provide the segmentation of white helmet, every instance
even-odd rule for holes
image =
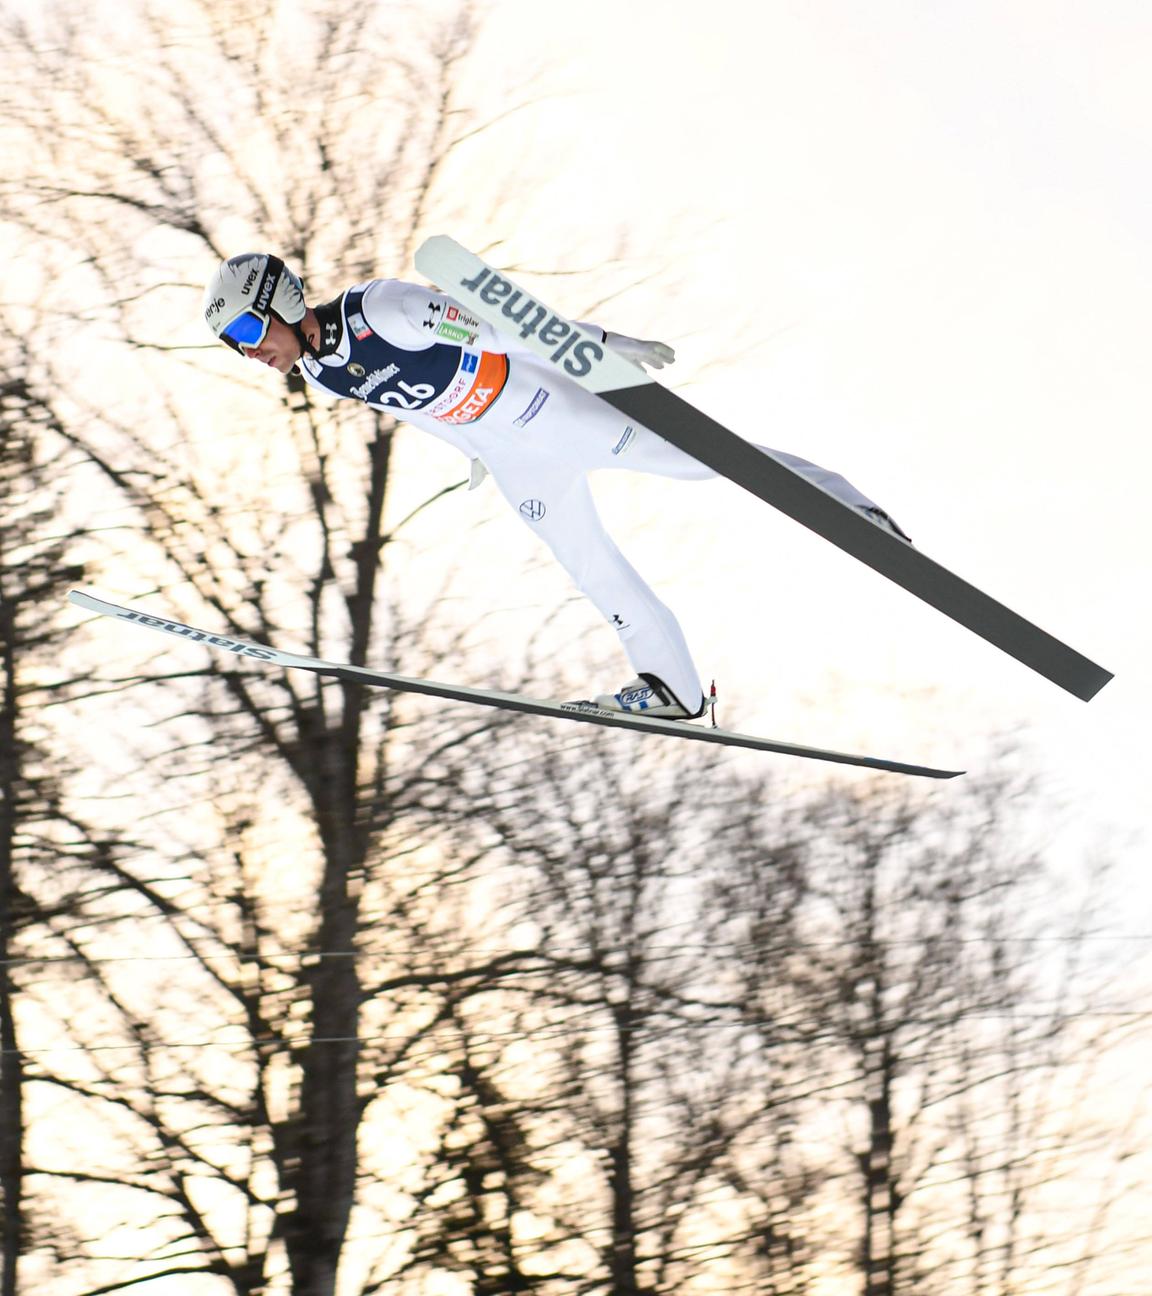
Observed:
[[[301,336],[300,324],[306,312],[302,281],[278,258],[268,253],[245,253],[230,258],[221,263],[206,287],[203,304],[205,321],[216,336],[235,349],[258,346],[267,333],[270,317],[274,315]]]

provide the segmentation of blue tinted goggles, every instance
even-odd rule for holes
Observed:
[[[244,312],[228,323],[222,330],[222,336],[233,343],[247,347],[257,347],[263,340],[269,328],[269,317],[260,315],[250,310]]]

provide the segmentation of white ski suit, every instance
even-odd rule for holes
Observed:
[[[337,395],[357,399],[441,438],[486,467],[503,496],[544,543],[616,631],[635,672],[658,676],[690,713],[702,705],[701,681],[677,620],[633,568],[604,529],[595,507],[586,474],[599,469],[623,469],[683,479],[706,479],[716,474],[650,429],[634,423],[444,295],[395,280],[374,280],[354,286],[334,301],[315,308],[320,330],[319,357],[303,356],[301,372],[310,384]],[[790,454],[759,447],[849,505],[868,508],[874,503],[843,478]]]

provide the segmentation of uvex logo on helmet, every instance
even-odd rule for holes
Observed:
[[[266,312],[279,279],[279,274],[266,271],[264,279],[260,286],[259,292],[255,304],[255,309],[259,312]]]
[[[244,283],[241,288],[241,294],[247,296],[250,292],[258,276],[258,271],[255,265],[249,271]]]

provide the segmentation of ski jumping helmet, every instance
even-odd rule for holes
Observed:
[[[306,310],[302,282],[280,259],[270,254],[252,252],[234,256],[222,262],[207,284],[203,301],[205,321],[217,337],[235,350],[256,347],[264,340],[272,315],[291,327],[306,351],[312,352],[313,348],[303,333],[302,324]]]

